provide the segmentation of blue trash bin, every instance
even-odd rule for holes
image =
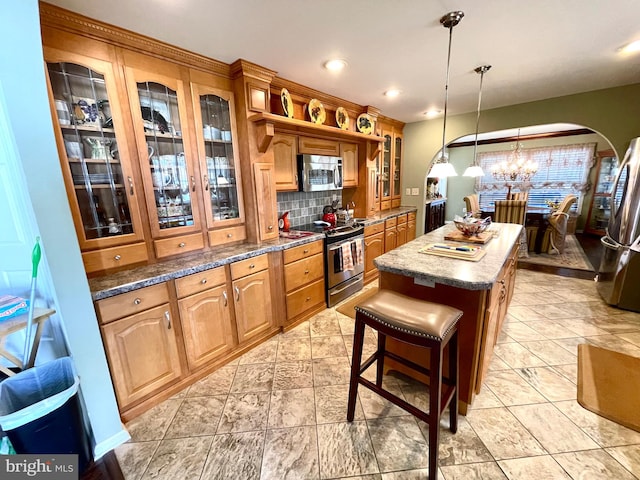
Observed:
[[[4,380],[0,385],[0,427],[7,435],[17,454],[78,454],[78,469],[81,473],[86,469],[92,458],[90,451],[89,439],[86,432],[78,395],[79,379],[75,372],[71,358],[64,357],[21,372]]]

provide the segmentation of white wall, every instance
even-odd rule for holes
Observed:
[[[129,438],[121,424],[98,326],[67,200],[56,148],[47,94],[37,0],[2,1],[0,20],[0,65],[0,97],[3,101],[2,110],[10,125],[0,123],[4,148],[2,159],[8,167],[0,178],[11,206],[23,201],[26,207],[3,214],[2,234],[0,240],[3,244],[0,265],[0,289],[22,290],[29,285],[31,264],[30,257],[35,235],[40,234],[43,254],[39,279],[41,292],[58,313],[54,322],[61,326],[55,341],[62,350],[65,345],[73,359],[81,381],[81,389],[96,446],[94,451],[97,458]]]

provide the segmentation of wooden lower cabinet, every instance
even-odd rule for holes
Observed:
[[[407,215],[402,215],[397,217],[396,234],[396,247],[399,247],[407,242]]]
[[[230,303],[226,283],[199,293],[183,298],[178,301],[180,316],[182,326],[187,362],[190,370],[194,370],[230,352],[236,344],[234,337]]]
[[[374,259],[384,253],[385,238],[384,227],[384,223],[380,223],[365,227],[365,260],[364,283],[368,283],[378,277],[378,271],[374,263]]]
[[[427,233],[440,227],[445,224],[445,215],[446,199],[437,199],[427,202],[425,210],[425,224],[424,233]]]
[[[295,326],[311,316],[325,308],[325,290],[324,279],[323,242],[321,240],[283,251],[284,277],[287,317],[284,327],[286,331]]]
[[[238,340],[241,343],[246,341],[262,333],[266,332],[273,327],[273,317],[271,299],[270,279],[268,270],[263,270],[247,276],[234,280],[232,285]]]
[[[398,246],[397,241],[397,218],[394,217],[385,221],[385,246],[384,252],[386,253],[394,249]]]
[[[407,214],[407,242],[414,240],[416,237],[416,212],[411,212]]]
[[[182,375],[178,352],[175,321],[172,317],[169,302],[150,309],[109,323],[101,327],[105,346],[107,352],[113,382],[120,409],[125,409],[134,402],[156,391],[178,379]]]

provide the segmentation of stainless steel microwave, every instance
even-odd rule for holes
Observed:
[[[342,189],[342,158],[338,157],[314,155],[305,155],[297,155],[298,171],[299,191],[310,192],[317,191]]]

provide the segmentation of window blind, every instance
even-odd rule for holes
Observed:
[[[579,199],[572,207],[572,212],[580,209],[584,192],[588,190],[588,171],[593,166],[596,143],[532,148],[520,150],[520,156],[525,160],[530,160],[538,164],[538,172],[527,182],[507,182],[495,179],[492,175],[492,166],[513,157],[515,151],[511,150],[479,153],[477,158],[486,175],[476,178],[476,192],[478,193],[481,206],[489,207],[497,200],[505,200],[507,189],[507,183],[511,183],[512,191],[529,191],[528,206],[545,206],[547,201],[560,202],[566,195],[573,193]]]

